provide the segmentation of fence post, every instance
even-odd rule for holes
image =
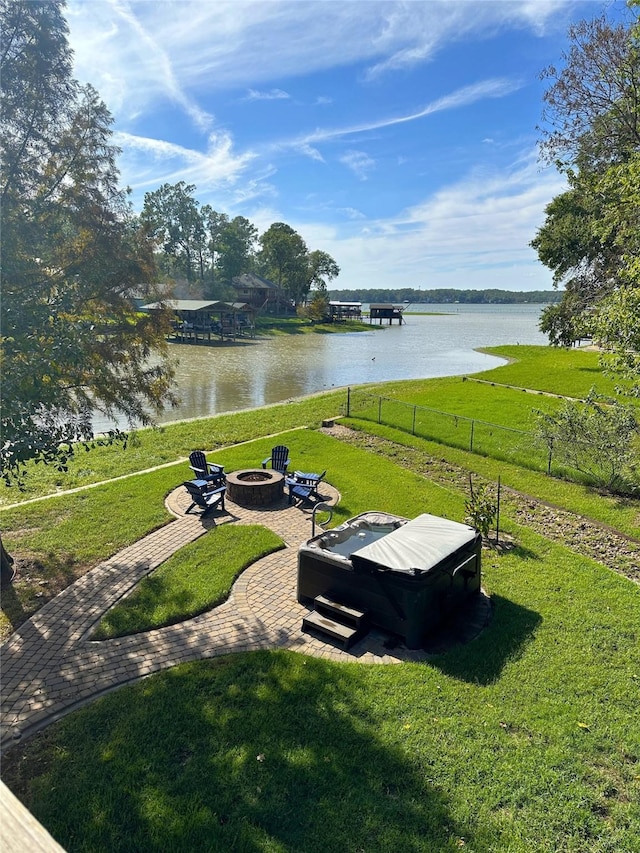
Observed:
[[[350,418],[350,387],[347,387],[347,397],[346,416]]]
[[[471,422],[470,439],[470,449],[471,453],[473,451],[474,435],[474,424],[475,422],[472,418]]]
[[[552,448],[551,446],[549,447],[548,462],[547,473],[550,477],[551,474],[552,456]]]
[[[378,414],[378,422],[380,425],[381,421],[381,412],[382,402],[382,398],[380,395],[379,399]]]
[[[415,435],[415,431],[416,413],[417,406],[414,405],[413,410],[412,432],[413,435]]]

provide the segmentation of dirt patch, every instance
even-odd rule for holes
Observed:
[[[640,584],[640,542],[628,538],[607,526],[536,499],[511,489],[503,488],[501,494],[501,506],[517,523],[529,528],[551,540],[562,544],[582,556],[595,560],[610,569]],[[441,485],[451,486],[462,492],[468,492],[468,471],[441,459],[427,455],[423,452],[377,436],[352,430],[340,424],[320,430],[340,440],[386,456],[401,466],[409,469]]]

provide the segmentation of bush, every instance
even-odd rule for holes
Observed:
[[[633,407],[600,396],[592,389],[584,402],[566,401],[561,409],[554,414],[536,411],[536,439],[546,447],[551,457],[586,475],[593,484],[620,493],[635,491],[638,487],[638,442],[640,435],[640,427]]]

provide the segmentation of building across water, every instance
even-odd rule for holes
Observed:
[[[385,322],[390,325],[397,320],[400,326],[404,321],[403,314],[404,306],[396,305],[389,303],[370,304],[369,317],[369,322],[373,324],[376,320],[381,326]]]

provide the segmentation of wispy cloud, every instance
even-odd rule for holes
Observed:
[[[245,100],[253,101],[260,100],[279,100],[290,99],[290,95],[286,92],[280,89],[273,89],[266,91],[261,91],[254,89],[249,89],[245,98]]]
[[[435,113],[464,107],[486,98],[499,98],[504,97],[516,91],[523,85],[521,81],[502,78],[492,78],[463,87],[433,101],[419,110],[400,116],[390,116],[339,128],[318,129],[288,141],[281,141],[275,144],[276,148],[292,147],[304,151],[306,147],[352,135],[374,131],[419,120]]]
[[[120,165],[124,178],[133,188],[139,190],[151,185],[155,187],[163,183],[175,183],[181,180],[194,184],[204,193],[215,187],[235,185],[256,157],[250,152],[235,154],[230,135],[218,133],[209,135],[206,151],[202,152],[157,139],[119,132],[114,135],[114,142],[121,147],[124,153]]]
[[[88,22],[80,14],[82,6],[74,5],[70,10],[72,23],[75,15],[85,36],[79,48],[75,42],[76,66],[86,64],[85,79],[92,79],[91,69],[99,75],[98,86],[102,96],[107,97],[112,91],[116,96],[108,101],[112,109],[127,100],[131,90],[130,71],[135,68],[136,84],[144,83],[147,89],[146,98],[152,92],[166,98],[181,107],[199,129],[206,130],[212,126],[213,116],[201,108],[198,103],[181,84],[175,72],[168,42],[164,42],[154,36],[154,26],[146,27],[138,13],[141,7],[127,0],[103,0],[103,2],[91,4],[91,12],[96,12],[99,18],[106,18],[109,22],[104,31],[93,20],[93,26],[87,26]],[[136,85],[133,90],[139,96],[142,86]]]
[[[375,167],[375,161],[369,155],[362,151],[354,150],[349,150],[338,159],[353,172],[361,180],[366,180],[369,174]]]
[[[543,221],[545,204],[565,188],[563,179],[551,170],[541,173],[536,165],[534,152],[528,152],[505,171],[474,169],[417,204],[390,218],[360,220],[356,217],[331,231],[321,225],[316,228],[306,223],[302,229],[308,242],[321,248],[340,261],[343,287],[370,287],[373,280],[386,287],[421,286],[425,288],[458,287],[517,289],[551,289],[551,273],[541,266],[529,244]]]

